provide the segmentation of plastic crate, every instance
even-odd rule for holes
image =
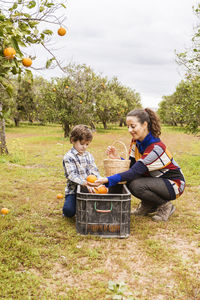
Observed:
[[[131,195],[129,191],[125,185],[116,185],[116,186],[109,188],[108,194],[94,194],[88,193],[87,188],[82,187],[78,186],[77,190],[76,205],[76,228],[77,232],[83,235],[91,234],[106,237],[112,237],[125,238],[129,236],[130,232],[130,221],[131,199]]]

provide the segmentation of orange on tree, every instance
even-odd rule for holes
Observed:
[[[108,189],[105,185],[101,185],[101,186],[94,188],[95,192],[95,193],[100,194],[107,194],[108,193]]]
[[[84,101],[80,100],[80,104],[84,103],[82,102]]]
[[[16,54],[16,52],[14,48],[10,47],[6,48],[5,48],[3,52],[5,57],[8,59],[13,59]]]
[[[58,30],[58,35],[63,36],[66,34],[66,29],[64,27],[60,27]]]
[[[64,198],[63,194],[59,193],[58,193],[56,197],[58,198],[56,199],[63,199]]]
[[[6,208],[2,208],[1,210],[1,214],[5,215],[9,213],[9,210]]]
[[[27,57],[29,58],[23,58],[22,60],[22,64],[26,67],[30,67],[32,65],[32,61],[31,58]]]
[[[86,180],[91,183],[94,183],[97,179],[97,177],[96,176],[91,174],[92,175],[87,176]]]

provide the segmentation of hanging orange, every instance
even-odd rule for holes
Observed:
[[[66,29],[62,27],[61,26],[58,30],[58,35],[63,36],[66,34]]]
[[[64,198],[63,194],[59,193],[58,195],[57,193],[57,199],[63,199]]]
[[[29,58],[23,58],[22,60],[22,64],[26,67],[30,67],[32,64],[32,60]]]
[[[14,48],[10,47],[6,48],[5,48],[3,52],[5,57],[8,59],[13,59],[16,54],[16,52]]]

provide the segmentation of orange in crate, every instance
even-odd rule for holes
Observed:
[[[96,194],[107,194],[108,192],[108,188],[105,187],[107,186],[102,185],[96,188],[94,188]]]

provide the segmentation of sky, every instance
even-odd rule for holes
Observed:
[[[191,45],[191,39],[194,32],[194,28],[197,23],[197,19],[191,7],[200,1],[194,0],[103,0],[68,0],[65,12],[66,17],[65,24],[67,31],[66,37],[56,37],[54,46],[56,55],[63,65],[70,63],[76,63],[85,64],[91,67],[95,73],[107,76],[109,80],[115,75],[122,84],[131,88],[140,94],[143,107],[148,107],[157,108],[159,103],[164,95],[169,95],[173,93],[177,85],[184,77],[184,70],[175,61],[176,56],[174,51],[181,52]],[[48,77],[63,76],[62,72],[58,68],[52,71],[48,70]],[[43,75],[40,72],[36,75]]]

